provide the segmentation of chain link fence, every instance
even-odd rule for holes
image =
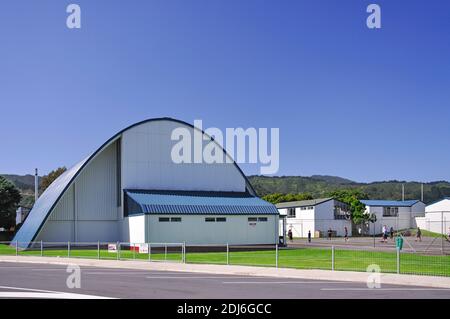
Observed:
[[[26,248],[22,248],[20,242],[0,242],[0,255],[19,256],[33,256],[71,258],[81,258],[113,260],[137,260],[141,261],[202,264],[235,265],[305,269],[317,269],[339,271],[351,271],[366,272],[369,267],[377,266],[382,273],[391,273],[450,277],[450,255],[444,254],[440,250],[433,253],[429,250],[404,251],[396,248],[379,250],[373,249],[356,249],[337,247],[288,248],[275,245],[242,246],[232,245],[187,245],[183,243],[145,243],[141,244],[131,243],[109,243],[93,242],[89,243],[57,242],[34,242]]]

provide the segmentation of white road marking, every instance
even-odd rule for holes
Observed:
[[[323,288],[320,290],[325,291],[375,291],[373,292],[380,291],[449,291],[450,293],[450,288],[409,288],[405,287],[405,288],[357,288]]]
[[[231,275],[229,276],[146,276],[147,279],[225,279],[240,278],[247,279],[251,278],[255,278],[257,279],[259,277],[238,277]]]
[[[112,299],[112,298],[100,296],[82,294],[62,292],[46,290],[16,287],[6,286],[0,286],[0,289],[14,290],[10,292],[6,291],[0,292],[0,298],[34,298],[57,299]]]
[[[0,298],[14,298],[37,299],[109,299],[111,298],[89,295],[60,292],[50,293],[28,292],[0,292]]]
[[[144,271],[140,272],[131,272],[121,271],[123,272],[117,271],[110,271],[102,272],[88,271],[84,271],[83,274],[88,275],[144,275],[148,272]]]
[[[242,281],[243,282],[234,281],[236,282],[224,282],[221,284],[225,284],[236,285],[243,284],[256,285],[261,284],[265,285],[270,284],[323,284],[321,285],[330,284],[349,284],[346,282],[334,282],[326,281],[322,282],[318,281],[253,281],[255,282],[251,281],[246,282]]]

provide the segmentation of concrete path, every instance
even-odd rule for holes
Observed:
[[[159,271],[202,273],[221,275],[249,276],[262,277],[304,279],[349,282],[367,283],[369,277],[369,273],[359,272],[312,270],[284,269],[260,267],[212,265],[187,264],[171,263],[164,263],[140,261],[127,261],[105,260],[46,257],[18,256],[0,256],[0,262],[13,262],[62,265],[75,264],[80,266],[128,269]],[[380,274],[382,284],[401,285],[405,285],[419,287],[450,288],[450,277],[444,277],[420,276],[410,275]]]

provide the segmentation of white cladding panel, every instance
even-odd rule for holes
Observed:
[[[327,232],[329,228],[337,232],[337,236],[344,236],[345,232],[345,227],[347,227],[348,235],[352,236],[352,224],[350,220],[338,220],[334,218],[334,201],[332,200],[313,206],[313,209],[305,209],[303,210],[299,207],[296,208],[296,218],[287,218],[287,231],[291,229],[294,237],[301,238],[306,238],[310,230],[312,238],[316,237],[316,231]],[[278,209],[281,215],[287,215],[287,209]]]
[[[417,226],[432,232],[444,234],[448,236],[450,233],[450,199],[446,198],[438,202],[426,206],[426,210],[425,217],[421,218],[416,218]]]
[[[325,233],[331,228],[332,231],[336,231],[337,236],[345,236],[345,228],[347,226],[348,236],[352,236],[352,221],[348,220],[335,219],[334,214],[334,204],[335,204],[334,200],[331,200],[318,205],[315,208],[316,221],[315,228],[316,231],[320,231]]]
[[[45,225],[39,233],[35,241],[54,242],[62,243],[63,242],[74,241],[74,226],[73,221],[60,221],[48,220]]]
[[[171,141],[171,135],[173,130],[181,127],[187,129],[194,137],[194,129],[187,125],[170,121],[157,121],[142,124],[124,132],[122,136],[122,188],[128,189],[191,190],[218,191],[230,191],[243,192],[246,188],[245,179],[233,163],[211,164],[197,164],[191,163],[175,164],[172,160],[171,154],[173,146],[179,141]],[[205,146],[210,141],[203,141]]]
[[[391,227],[395,230],[402,230],[416,227],[416,216],[422,217],[423,215],[424,204],[418,204],[411,207],[398,207],[398,216],[396,217],[383,216],[384,207],[372,206],[366,206],[366,212],[370,214],[374,213],[377,218],[375,225],[375,234],[381,234],[384,225],[389,230]],[[373,233],[374,224],[370,224],[370,233]]]
[[[129,242],[133,244],[138,244],[147,243],[145,232],[146,224],[145,219],[145,215],[141,215],[137,216],[132,216],[128,218],[129,236]]]
[[[64,194],[50,215],[49,220],[54,221],[70,221],[74,220],[74,187],[72,184]]]
[[[450,212],[450,199],[444,199],[440,201],[426,206],[426,209],[425,209],[427,213],[430,212],[438,212],[445,211]]]
[[[87,165],[75,182],[76,212],[76,216],[77,220],[117,220],[117,188],[116,143],[113,143],[104,150]]]
[[[102,221],[93,220],[89,221],[77,221],[77,242],[86,242],[90,243],[99,241],[102,242],[116,242],[119,238],[119,225],[117,221]]]
[[[308,232],[311,231],[312,236],[314,237],[315,225],[315,216],[314,209],[305,209],[303,210],[299,207],[295,208],[295,212],[296,218],[287,218],[287,226],[286,231],[292,230],[293,234],[293,237],[299,238],[303,238],[308,236]],[[287,214],[287,208],[284,213]]]
[[[147,240],[151,242],[168,243],[182,243],[202,245],[206,244],[215,245],[224,245],[228,243],[231,245],[260,244],[275,244],[278,240],[278,216],[260,216],[269,218],[267,222],[249,222],[247,217],[258,217],[241,215],[237,216],[213,216],[193,215],[175,216],[183,218],[181,222],[159,222],[159,217],[170,217],[166,215],[157,216],[153,215],[146,215],[147,231]],[[205,217],[225,217],[227,222],[206,222]]]

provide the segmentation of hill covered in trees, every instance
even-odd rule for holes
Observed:
[[[331,193],[339,190],[350,189],[357,190],[368,195],[369,199],[379,199],[402,200],[402,184],[405,184],[405,199],[421,199],[421,183],[417,182],[395,181],[397,180],[366,183],[359,183],[340,177],[316,175],[310,177],[294,176],[271,177],[263,176],[249,176],[249,179],[259,196],[264,196],[277,193],[284,194],[309,194],[314,198],[326,197]],[[426,204],[446,197],[450,197],[450,183],[446,181],[435,181],[437,182],[424,183],[424,200]]]
[[[301,196],[316,198],[327,197],[331,193],[336,191],[348,189],[357,190],[368,195],[369,199],[382,199],[401,200],[402,194],[402,184],[405,184],[405,199],[421,199],[421,182],[391,181],[386,181],[367,183],[359,183],[341,177],[321,175],[314,175],[310,177],[294,176],[271,177],[263,176],[249,176],[249,179],[260,197],[272,194],[301,194]],[[25,206],[32,206],[34,199],[34,175],[22,175],[0,174],[15,184],[21,191],[23,198],[21,204]],[[450,183],[446,181],[438,181],[424,184],[424,199],[425,203],[430,203],[445,197],[450,197]],[[41,183],[44,179],[40,178]]]

